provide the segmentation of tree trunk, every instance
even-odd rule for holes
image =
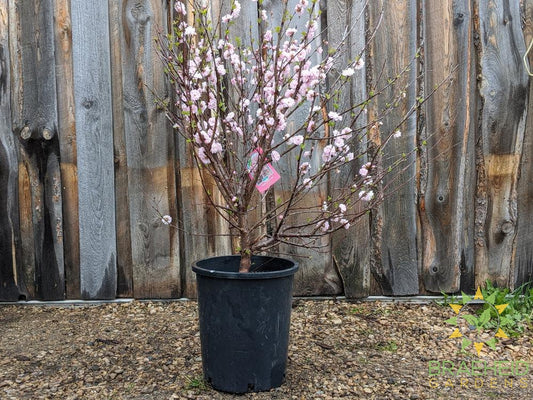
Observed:
[[[239,272],[244,273],[248,273],[250,269],[251,265],[251,257],[252,255],[249,249],[245,249],[241,251],[241,259],[240,261]]]

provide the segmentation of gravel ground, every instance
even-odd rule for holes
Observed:
[[[91,306],[0,306],[0,399],[238,399],[473,399],[527,399],[533,397],[533,373],[528,363],[533,362],[533,337],[529,331],[520,337],[502,340],[495,350],[484,348],[478,357],[473,347],[461,352],[458,339],[448,338],[454,329],[444,321],[454,315],[452,308],[432,304],[421,304],[363,302],[295,300],[293,308],[287,377],[283,387],[267,392],[237,396],[216,392],[202,383],[202,376],[196,302],[191,301],[167,302],[137,302]],[[448,368],[443,376],[442,364]]]

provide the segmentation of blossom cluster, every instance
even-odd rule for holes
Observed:
[[[194,156],[200,168],[207,170],[214,178],[232,215],[246,208],[250,198],[249,192],[260,175],[246,169],[247,162],[255,151],[259,156],[253,167],[261,170],[268,163],[281,163],[284,158],[295,166],[297,176],[292,176],[294,191],[300,194],[309,192],[326,176],[353,162],[359,162],[356,148],[360,139],[354,130],[351,113],[331,106],[330,94],[323,91],[335,62],[335,52],[322,52],[320,19],[316,0],[298,0],[289,17],[283,17],[279,26],[269,27],[269,13],[258,4],[260,27],[258,39],[247,42],[236,36],[232,29],[243,11],[239,1],[232,0],[230,9],[215,22],[210,21],[209,2],[194,6],[192,23],[186,3],[175,1],[176,20],[162,52],[167,74],[173,83],[176,112],[168,115],[175,127],[192,146]],[[350,201],[346,198],[341,201],[328,199],[313,222],[315,231],[330,232],[333,224],[348,229],[351,221],[348,215]],[[358,193],[357,200],[369,202],[374,198],[374,181],[371,172],[375,165],[368,161],[361,168],[353,188]],[[340,71],[340,79],[347,81],[365,65],[363,59],[359,57]],[[281,221],[296,200],[278,206],[276,213]],[[164,216],[163,223],[172,223],[170,217]]]

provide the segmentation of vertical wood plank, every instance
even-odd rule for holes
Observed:
[[[422,272],[425,291],[432,292],[456,292],[461,288],[467,292],[474,291],[473,254],[473,199],[475,183],[474,166],[474,156],[475,96],[475,70],[473,62],[472,13],[470,1],[449,1],[423,1],[424,24],[425,86],[427,92],[449,79],[428,101],[425,110],[425,117],[427,133],[427,159],[422,172],[425,187],[421,187],[420,200],[420,211],[422,243]]]
[[[281,255],[294,259],[299,263],[300,267],[295,276],[294,289],[294,294],[305,296],[323,294],[339,294],[342,290],[340,278],[332,263],[330,242],[328,237],[321,237],[318,243],[323,247],[320,251],[283,244],[279,245],[279,251]],[[297,161],[293,152],[274,165],[282,177],[272,188],[275,198],[275,203],[282,202],[290,197],[294,183],[293,177],[297,176]],[[285,7],[285,2],[271,1],[263,1],[262,8],[267,11],[269,28],[275,33],[275,27],[280,25]],[[303,207],[307,205],[316,209],[327,199],[328,189],[326,181],[311,188],[306,198],[298,204]],[[297,127],[301,126],[306,117],[304,109],[299,109],[288,119],[286,131],[282,134],[276,133],[281,138],[284,134],[293,132]],[[320,157],[321,151],[315,150],[309,162],[312,170],[317,171],[321,161]],[[300,19],[296,18],[289,24],[300,31],[304,31],[305,18]],[[289,0],[287,6],[288,13],[292,13],[297,2],[296,0]],[[325,147],[326,143],[321,143],[317,146]],[[314,57],[321,57],[316,53]],[[325,8],[325,3],[320,4]],[[317,32],[322,30],[318,27]]]
[[[347,230],[342,230],[333,234],[331,239],[333,262],[342,279],[343,291],[346,297],[351,298],[368,296],[370,292],[370,245],[369,216],[365,215]],[[366,0],[329,0],[327,4],[327,19],[328,41],[333,48],[338,48],[345,32],[350,31],[347,43],[342,47],[341,65],[332,72],[336,75],[331,78],[337,79],[344,66],[355,59],[365,47],[365,18]],[[347,110],[355,104],[360,104],[367,98],[366,83],[366,71],[364,67],[352,76],[350,84],[346,86],[341,98],[339,110]],[[332,174],[332,181],[331,190],[338,188],[349,188],[351,180],[358,174],[359,168],[368,160],[364,157],[358,160],[358,165],[347,166],[338,174]],[[360,129],[366,125],[366,114],[360,114],[355,127]],[[367,148],[361,143],[358,151],[365,152]]]
[[[519,169],[519,178],[517,188],[517,230],[515,249],[515,258],[514,262],[515,268],[513,282],[515,287],[527,282],[533,281],[533,168],[532,170],[533,157],[533,84],[531,84],[533,78],[529,77],[529,91],[527,107],[527,116],[522,153]],[[521,13],[524,24],[523,33],[526,47],[530,44],[533,39],[533,0],[524,0]],[[533,53],[530,53],[528,58],[530,69],[533,67]]]
[[[15,301],[25,298],[27,294],[21,289],[22,275],[17,258],[18,215],[17,194],[18,168],[17,153],[11,129],[12,124],[11,117],[11,88],[9,34],[9,13],[7,0],[0,0],[0,301]]]
[[[55,42],[55,50],[57,97],[58,131],[60,155],[60,161],[63,213],[63,230],[65,285],[66,297],[70,299],[79,299],[81,295],[80,286],[80,253],[79,232],[78,185],[76,127],[75,110],[73,65],[72,54],[72,33],[70,7],[70,0],[56,0],[54,4]]]
[[[74,72],[74,91],[78,157],[80,260],[80,286],[82,299],[113,299],[116,294],[116,246],[114,186],[113,171],[113,136],[108,9],[107,1],[99,0],[88,3],[80,0],[72,0],[71,5],[72,33],[72,52]]]
[[[117,297],[133,297],[133,269],[129,195],[128,184],[128,164],[126,142],[122,65],[123,61],[121,47],[123,1],[118,1],[109,2],[110,25],[112,89],[113,103],[113,130],[115,174],[114,178],[115,186],[117,254]]]
[[[211,256],[232,254],[232,249],[230,236],[219,236],[229,232],[229,226],[217,213],[211,205],[202,185],[200,173],[196,166],[188,145],[180,135],[176,133],[177,152],[179,163],[179,169],[177,177],[179,183],[178,198],[178,213],[180,232],[181,254],[181,272],[182,292],[185,297],[196,297],[196,279],[191,267],[193,262]],[[257,19],[257,10],[255,2],[241,2],[241,20],[255,24]],[[229,2],[221,2],[217,0],[209,3],[211,15],[214,21],[224,11],[222,7],[229,7]],[[215,182],[204,175],[207,190],[214,194],[216,201],[222,204],[223,200],[216,187]],[[236,32],[231,32],[239,35],[245,45],[247,42],[248,26]]]
[[[524,36],[521,30],[519,3],[502,0],[478,1],[479,24],[478,31],[480,39],[478,48],[480,63],[480,84],[481,108],[480,124],[476,142],[477,183],[475,225],[476,286],[483,284],[487,279],[501,286],[512,285],[514,253],[514,245],[516,238],[517,204],[517,188],[518,170],[525,128],[526,106],[528,78],[522,63],[522,56],[525,52]]]
[[[59,142],[57,136],[57,100],[55,70],[53,15],[53,5],[51,0],[46,0],[35,4],[22,1],[14,2],[12,16],[13,41],[20,49],[14,63],[15,78],[18,101],[13,110],[13,125],[15,133],[19,136],[20,165],[19,166],[21,186],[19,190],[21,199],[25,195],[23,191],[28,190],[30,200],[20,204],[31,208],[20,208],[20,217],[23,229],[22,246],[25,275],[28,279],[34,278],[31,290],[37,298],[45,300],[58,300],[64,298],[63,232],[62,223],[61,178],[59,164]]]
[[[125,143],[127,162],[128,196],[116,198],[129,203],[124,208],[130,211],[128,220],[130,224],[133,289],[135,298],[167,298],[178,297],[180,293],[179,266],[179,250],[176,231],[161,223],[160,214],[175,214],[174,147],[173,135],[165,116],[156,106],[152,91],[162,98],[169,96],[164,79],[163,66],[156,53],[154,39],[157,29],[166,29],[168,9],[162,2],[155,0],[130,0],[121,2],[121,15],[118,21],[121,40],[114,45],[120,46],[122,69],[115,77],[122,78],[122,99]]]
[[[417,242],[417,215],[416,202],[417,198],[415,177],[416,165],[413,151],[416,146],[416,114],[400,127],[403,136],[390,142],[387,148],[383,166],[386,170],[390,161],[403,153],[408,154],[404,171],[399,175],[395,171],[383,181],[385,186],[393,179],[395,180],[393,192],[388,195],[386,200],[374,217],[374,248],[373,273],[385,294],[404,295],[417,294],[419,290],[418,277]],[[379,117],[382,112],[387,109],[388,98],[392,98],[393,90],[399,90],[408,85],[405,101],[382,120],[383,124],[380,128],[381,135],[387,135],[391,133],[400,119],[405,115],[409,107],[415,104],[417,95],[416,80],[416,67],[413,63],[417,49],[417,2],[413,0],[402,0],[393,2],[380,0],[369,2],[369,31],[373,30],[381,18],[382,21],[370,46],[371,60],[369,72],[370,84],[375,87],[383,86],[383,80],[378,79],[383,74],[382,79],[394,78],[405,68],[411,64],[410,74],[404,74],[390,90],[386,90],[373,105],[373,118]]]

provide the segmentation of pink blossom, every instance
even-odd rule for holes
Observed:
[[[170,225],[172,222],[172,217],[169,215],[163,215],[161,219],[162,223],[166,225]]]
[[[204,147],[200,147],[197,151],[198,158],[200,158],[201,162],[205,164],[210,164],[210,161],[207,155]]]
[[[352,129],[348,127],[344,127],[340,132],[340,137],[341,137],[346,140],[351,138],[351,135]]]
[[[272,117],[270,116],[265,119],[265,121],[266,125],[271,127],[272,126],[275,124],[275,119]]]
[[[240,14],[241,7],[240,3],[236,0],[233,3],[233,5],[231,13],[223,16],[222,21],[223,23],[227,23],[232,20],[237,19]]]
[[[345,213],[347,209],[346,205],[344,204],[339,204],[339,208],[342,213]]]
[[[271,152],[271,157],[274,162],[276,162],[280,160],[280,154],[275,150]]]
[[[281,131],[285,130],[286,126],[287,126],[287,122],[284,114],[280,113],[278,113],[278,123],[276,127],[276,130]]]
[[[343,117],[336,112],[330,111],[328,114],[328,116],[331,120],[336,121],[341,121]]]
[[[300,173],[303,175],[307,173],[310,169],[310,164],[309,162],[305,162],[300,165]]]
[[[374,194],[372,190],[368,191],[363,190],[359,192],[359,198],[364,201],[369,201],[373,199],[374,195]]]
[[[346,229],[349,229],[350,225],[349,221],[345,219],[340,219],[340,221],[339,221],[341,225],[342,226]]]
[[[304,140],[304,139],[303,135],[296,135],[292,137],[288,140],[289,145],[290,144],[292,144],[298,146],[302,144]]]
[[[400,130],[396,130],[393,134],[393,137],[396,138],[400,138],[402,136],[402,132]]]
[[[317,94],[315,91],[310,89],[306,93],[306,99],[309,101],[313,101]]]
[[[180,1],[176,1],[175,6],[175,10],[177,13],[181,13],[182,15],[186,15],[186,9],[184,4]]]
[[[352,68],[347,68],[341,72],[341,75],[344,77],[348,77],[352,76],[355,72],[356,71]]]
[[[359,70],[363,68],[365,63],[364,62],[364,61],[361,57],[360,60],[359,58],[355,64],[354,63],[354,68],[355,70]]]
[[[218,142],[213,142],[211,146],[211,153],[216,154],[216,153],[220,153],[224,150],[223,149],[222,145]]]
[[[295,105],[295,100],[291,98],[283,98],[280,102],[283,106],[289,108]]]
[[[323,151],[322,158],[323,162],[325,163],[329,162],[336,153],[335,148],[335,147],[331,145],[326,145]]]
[[[224,75],[226,74],[226,70],[220,59],[220,58],[217,57],[215,60],[215,63],[216,69],[219,75]]]
[[[286,35],[290,37],[292,37],[296,32],[297,34],[297,29],[294,28],[290,28],[286,30]]]
[[[192,36],[196,35],[196,31],[194,27],[188,25],[184,32],[184,35],[187,36]]]
[[[296,14],[301,15],[305,9],[308,5],[308,0],[301,0],[296,4],[295,9]]]
[[[309,178],[305,178],[303,181],[303,185],[308,189],[310,189],[312,187],[313,181]]]
[[[196,101],[200,99],[201,95],[200,91],[198,90],[193,90],[190,92],[190,96],[192,101]]]
[[[272,39],[272,32],[271,30],[267,30],[264,35],[263,38],[265,42],[270,42]]]

